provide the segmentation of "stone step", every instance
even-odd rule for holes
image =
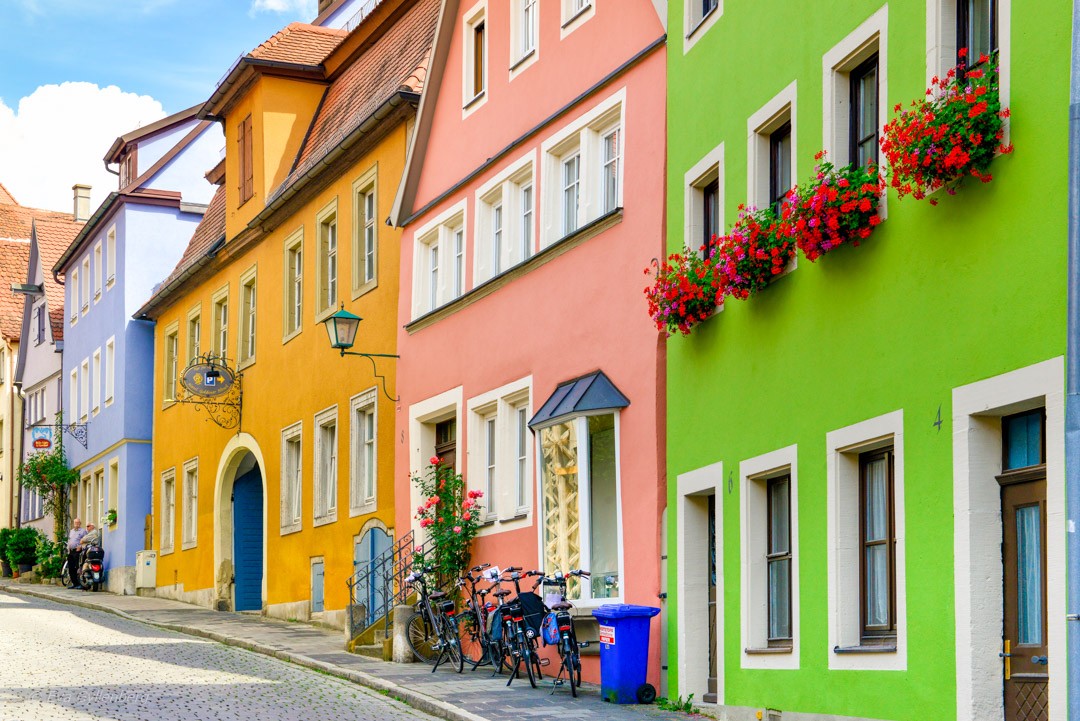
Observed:
[[[363,656],[379,660],[383,660],[383,645],[381,642],[377,644],[357,646],[353,647],[352,653]]]

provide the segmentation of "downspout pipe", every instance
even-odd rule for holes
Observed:
[[[1080,522],[1080,32],[1080,0],[1074,0],[1068,137],[1068,295],[1066,365],[1065,456],[1067,519],[1067,660],[1068,718],[1072,721],[1080,721],[1080,534],[1077,527]]]

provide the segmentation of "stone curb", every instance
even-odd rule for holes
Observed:
[[[262,644],[186,625],[157,622],[136,617],[128,613],[104,604],[62,597],[33,589],[6,584],[0,587],[0,592],[27,595],[59,603],[112,614],[127,620],[184,634],[203,638],[277,659],[320,672],[387,694],[389,698],[399,700],[414,709],[448,721],[489,721],[485,718],[454,705],[368,673],[346,669],[336,665]]]

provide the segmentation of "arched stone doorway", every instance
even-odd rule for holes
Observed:
[[[266,597],[266,499],[265,464],[260,448],[250,434],[241,433],[231,439],[222,454],[218,470],[215,498],[215,606],[218,610],[263,610]]]

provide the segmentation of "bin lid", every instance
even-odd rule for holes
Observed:
[[[650,618],[660,613],[660,609],[655,607],[627,604],[605,604],[593,610],[592,615],[597,618],[606,620],[626,618],[643,617]]]

